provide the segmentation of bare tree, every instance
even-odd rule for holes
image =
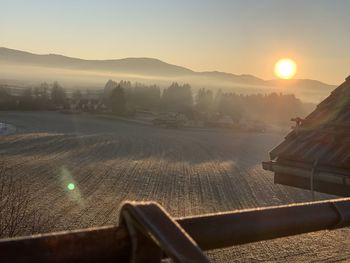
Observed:
[[[66,93],[64,89],[58,82],[54,82],[52,85],[51,94],[51,98],[52,102],[55,106],[64,105],[66,101]]]
[[[13,177],[12,168],[7,167],[4,163],[0,163],[0,237],[12,237],[20,235],[38,233],[43,231],[45,227],[47,227],[49,222],[49,218],[38,211],[34,211],[30,209],[32,195],[29,189],[23,186],[24,185]]]

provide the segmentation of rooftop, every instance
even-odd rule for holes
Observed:
[[[323,101],[319,104],[315,110],[304,119],[297,118],[293,119],[297,123],[293,130],[288,134],[283,142],[273,149],[270,153],[271,162],[262,163],[265,170],[275,171],[275,183],[279,183],[309,189],[313,186],[310,180],[313,174],[321,175],[315,179],[316,185],[315,190],[328,193],[340,195],[350,195],[350,188],[339,192],[337,190],[348,184],[347,180],[350,178],[350,76]],[[338,184],[335,188],[334,191],[330,189],[335,180]],[[321,188],[317,183],[326,183]]]

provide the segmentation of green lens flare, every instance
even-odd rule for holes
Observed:
[[[75,185],[73,183],[69,183],[67,186],[68,189],[70,190],[74,190],[75,189]]]

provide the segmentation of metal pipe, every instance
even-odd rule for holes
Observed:
[[[253,209],[206,215],[195,217],[180,218],[176,220],[181,226],[195,241],[202,249],[206,250],[270,239],[327,229],[331,229],[350,225],[350,198],[318,202],[297,204],[273,207]],[[109,262],[113,260],[120,262],[127,262],[130,254],[130,241],[126,229],[119,227],[106,227],[86,230],[41,235],[11,239],[0,240],[0,258],[1,262],[88,262]]]
[[[274,182],[278,184],[286,185],[309,190],[312,188],[316,191],[346,197],[350,196],[350,174],[345,175],[342,170],[338,170],[334,169],[334,173],[331,169],[326,169],[317,165],[317,169],[315,170],[314,166],[304,167],[293,166],[289,164],[287,165],[274,162],[263,162],[263,169],[275,172]],[[312,178],[314,173],[318,175],[314,177]]]
[[[103,227],[80,230],[51,233],[26,237],[13,238],[0,240],[0,262],[9,262],[13,263],[32,262],[82,262],[129,262],[129,256],[131,252],[131,246],[129,240],[128,233],[125,228],[109,227]]]
[[[327,229],[337,228],[341,226],[350,225],[350,198],[320,202],[295,204],[284,206],[253,209],[219,214],[207,215],[198,217],[179,219],[178,222],[197,243],[203,250],[213,249],[259,241],[305,233]]]
[[[263,162],[263,169],[265,170],[272,171],[276,173],[285,174],[289,174],[297,177],[301,177],[310,179],[311,174],[310,172],[314,169],[314,165],[306,168],[298,167],[290,165],[285,165],[274,162]],[[330,183],[350,186],[350,179],[349,175],[344,175],[340,173],[326,171],[326,170],[322,169],[322,167],[317,167],[317,171],[318,173],[317,177],[321,180],[325,182]]]

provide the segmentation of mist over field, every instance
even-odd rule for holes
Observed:
[[[131,58],[108,60],[87,60],[72,58],[54,54],[46,55],[40,55],[4,48],[0,48],[0,84],[36,85],[42,82],[48,82],[59,81],[67,88],[102,89],[108,79],[119,80],[126,80],[148,84],[154,84],[158,85],[162,88],[169,86],[172,82],[185,83],[189,83],[195,91],[200,88],[207,88],[215,90],[221,89],[228,92],[234,92],[240,94],[249,94],[260,93],[265,94],[273,92],[288,94],[294,94],[300,99],[306,102],[318,103],[327,96],[335,87],[315,80],[293,79],[295,80],[264,80],[252,75],[236,75],[229,73],[215,71],[207,72],[196,72],[183,67],[169,64],[154,58]]]

